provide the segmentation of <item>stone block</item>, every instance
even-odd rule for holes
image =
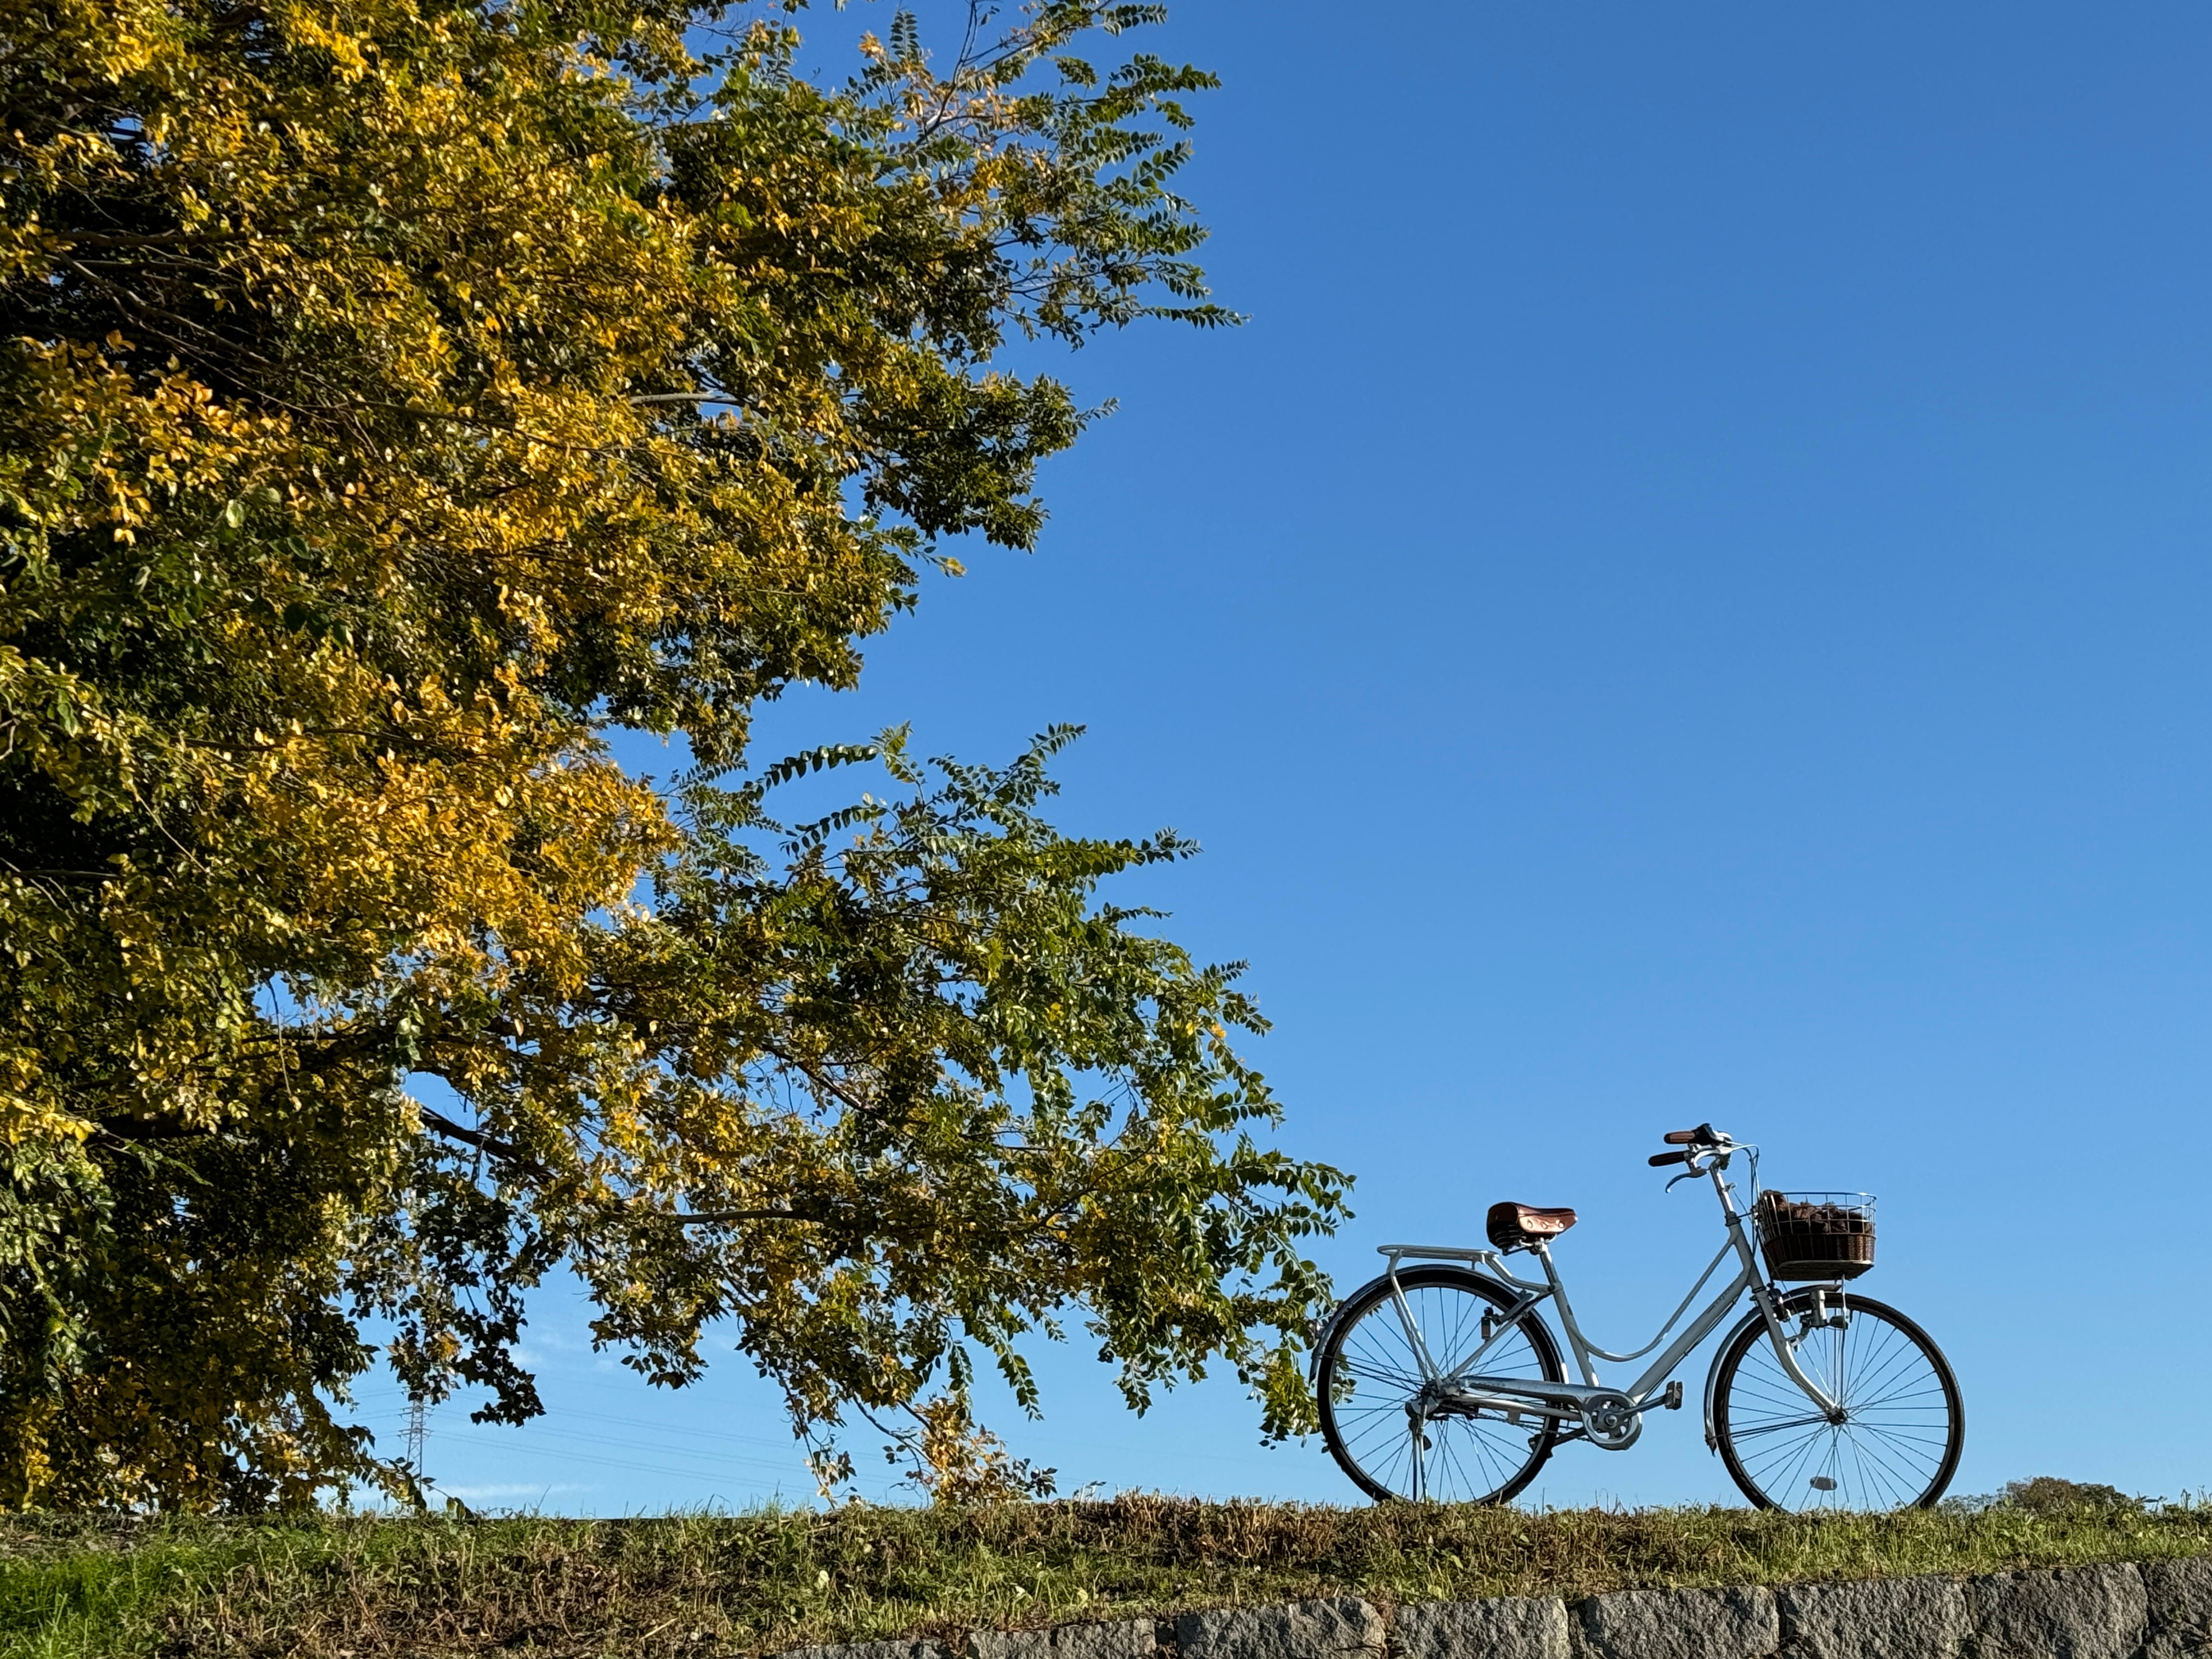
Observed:
[[[2212,1559],[2198,1558],[2142,1563],[2137,1567],[2146,1591],[2148,1626],[2144,1659],[2182,1659],[2212,1646]]]
[[[1045,1629],[1008,1632],[981,1629],[969,1633],[968,1643],[970,1659],[1155,1659],[1156,1633],[1154,1621],[1148,1620],[1062,1625]]]
[[[1387,1632],[1381,1613],[1363,1601],[1346,1597],[1259,1607],[1211,1610],[1179,1615],[1174,1623],[1181,1659],[1383,1659]]]
[[[1917,1577],[1788,1587],[1778,1592],[1784,1650],[1794,1659],[1956,1659],[1972,1631],[1967,1595],[1958,1580],[1939,1577]]]
[[[2143,1580],[2133,1565],[2104,1565],[1990,1575],[1968,1580],[1967,1590],[1974,1629],[1966,1648],[1967,1659],[2130,1659],[2143,1644],[2148,1620],[2148,1601]]]
[[[854,1644],[819,1646],[792,1650],[781,1656],[779,1659],[951,1659],[948,1650],[942,1644],[931,1640],[896,1640]]]
[[[1565,1603],[1556,1598],[1512,1598],[1427,1603],[1401,1607],[1392,1624],[1393,1645],[1403,1659],[1572,1659],[1571,1622]]]
[[[1590,1659],[1761,1659],[1778,1650],[1780,1632],[1777,1603],[1770,1590],[1753,1587],[1711,1590],[1630,1591],[1587,1598],[1577,1605],[1580,1633]]]

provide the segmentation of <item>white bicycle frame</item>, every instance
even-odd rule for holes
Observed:
[[[1728,1237],[1713,1260],[1649,1344],[1626,1353],[1612,1353],[1591,1343],[1582,1331],[1550,1251],[1540,1239],[1526,1247],[1543,1266],[1544,1281],[1523,1280],[1504,1267],[1502,1250],[1403,1244],[1382,1245],[1393,1301],[1421,1373],[1423,1389],[1407,1406],[1416,1497],[1425,1493],[1423,1420],[1485,1410],[1577,1424],[1576,1435],[1605,1449],[1626,1449],[1640,1435],[1642,1413],[1655,1402],[1674,1408],[1681,1403],[1680,1385],[1667,1383],[1673,1371],[1731,1312],[1748,1291],[1782,1368],[1820,1412],[1840,1421],[1838,1405],[1799,1364],[1785,1329],[1781,1296],[1765,1283],[1753,1240],[1724,1174],[1735,1146],[1692,1148],[1685,1176],[1708,1176],[1722,1207]],[[1479,1263],[1518,1296],[1511,1308],[1484,1317],[1480,1344],[1469,1354],[1440,1363],[1430,1352],[1397,1280],[1401,1262],[1412,1259]],[[1483,1375],[1478,1367],[1499,1340],[1547,1299],[1554,1304],[1583,1382],[1572,1383]],[[1737,1261],[1735,1274],[1632,1384],[1622,1390],[1601,1382],[1594,1362],[1631,1363],[1657,1347],[1733,1253]],[[1714,1398],[1720,1364],[1717,1355],[1704,1392],[1705,1431],[1708,1446],[1715,1445]],[[1832,1314],[1822,1292],[1813,1323],[1849,1317],[1839,1285]]]

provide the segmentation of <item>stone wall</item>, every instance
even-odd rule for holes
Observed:
[[[1582,1599],[1511,1598],[1402,1606],[1392,1616],[1356,1597],[1196,1612],[1169,1619],[1099,1622],[1021,1632],[975,1631],[965,1638],[967,1659],[2186,1659],[2212,1648],[2212,1558],[1953,1577],[1929,1577],[1767,1588],[1631,1591]],[[801,1650],[786,1659],[954,1659],[951,1645],[931,1639]]]

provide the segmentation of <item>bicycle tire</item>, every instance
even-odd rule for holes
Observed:
[[[1505,1503],[1526,1487],[1550,1455],[1559,1437],[1557,1419],[1531,1416],[1514,1424],[1502,1413],[1453,1413],[1425,1419],[1420,1480],[1414,1480],[1411,1418],[1405,1410],[1419,1384],[1418,1372],[1390,1363],[1391,1349],[1411,1354],[1385,1275],[1355,1291],[1332,1321],[1315,1370],[1321,1425],[1331,1455],[1358,1487],[1376,1501],[1413,1498],[1492,1504]],[[1433,1264],[1401,1271],[1396,1279],[1425,1341],[1434,1329],[1437,1346],[1463,1355],[1479,1340],[1466,1334],[1478,1309],[1504,1313],[1520,1300],[1508,1287],[1464,1267]],[[1544,1322],[1530,1309],[1483,1368],[1492,1374],[1565,1381],[1559,1349]],[[1403,1421],[1399,1450],[1389,1449],[1394,1411]]]
[[[1754,1311],[1730,1334],[1715,1371],[1713,1421],[1716,1447],[1732,1480],[1756,1507],[1782,1510],[1896,1510],[1934,1507],[1954,1476],[1965,1441],[1963,1397],[1947,1358],[1918,1324],[1886,1304],[1832,1289],[1824,1293],[1849,1315],[1848,1324],[1802,1328],[1793,1345],[1800,1367],[1856,1415],[1835,1423],[1817,1413],[1775,1358],[1762,1316]],[[1785,1317],[1801,1318],[1814,1310],[1818,1290],[1790,1291],[1782,1301]]]

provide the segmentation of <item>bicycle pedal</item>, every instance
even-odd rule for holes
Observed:
[[[1669,1382],[1661,1395],[1659,1403],[1670,1411],[1681,1408],[1684,1400],[1684,1390],[1681,1380],[1676,1379]]]

